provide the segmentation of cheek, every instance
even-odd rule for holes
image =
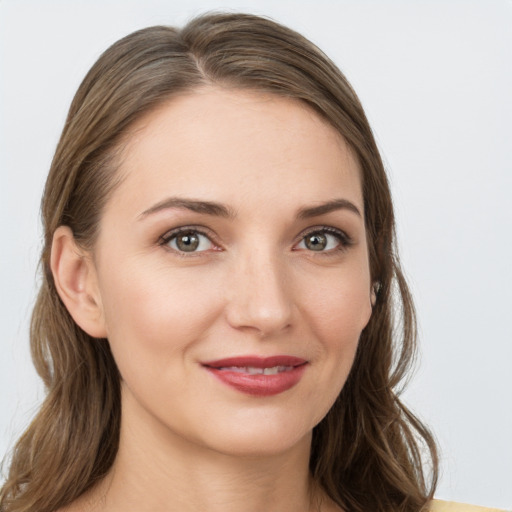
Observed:
[[[349,272],[340,271],[334,274],[328,279],[317,279],[315,285],[303,300],[305,317],[313,339],[318,340],[316,348],[316,362],[323,370],[316,375],[317,379],[312,388],[313,398],[320,406],[314,422],[320,421],[333,404],[345,383],[353,363],[361,333],[369,321],[372,311],[370,297],[368,274],[364,268],[360,271],[356,269]]]
[[[148,265],[135,265],[126,265],[124,270],[120,264],[111,272],[105,274],[102,296],[108,335],[113,352],[122,374],[124,366],[133,366],[145,361],[148,365],[154,365],[155,370],[159,367],[169,368],[200,340],[217,317],[221,308],[218,292],[219,284],[211,274],[207,274],[198,269],[194,272],[170,272],[165,268],[148,268]]]
[[[309,323],[316,332],[318,337],[333,348],[343,346],[345,342],[355,341],[356,345],[360,334],[367,324],[370,318],[372,310],[370,296],[370,282],[369,273],[366,266],[357,266],[341,268],[337,271],[314,280],[314,286],[302,286],[303,293],[302,303]]]

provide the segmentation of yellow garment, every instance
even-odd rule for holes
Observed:
[[[433,500],[429,512],[506,512],[499,509],[478,506],[446,501],[438,500]]]

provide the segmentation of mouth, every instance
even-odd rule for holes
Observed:
[[[265,368],[260,368],[249,366],[243,367],[233,366],[228,367],[224,367],[216,368],[217,370],[226,371],[230,371],[238,373],[243,373],[251,375],[275,375],[279,373],[292,370],[295,367],[291,366],[276,366]]]
[[[204,362],[201,366],[223,383],[240,392],[254,396],[269,396],[281,393],[295,386],[300,380],[308,364],[307,360],[293,356],[280,355],[270,357],[248,356],[236,357]]]

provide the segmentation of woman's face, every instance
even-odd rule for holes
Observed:
[[[172,99],[137,125],[127,143],[120,170],[123,180],[107,203],[94,252],[94,269],[103,323],[122,378],[123,420],[187,443],[224,453],[253,454],[277,453],[309,440],[313,427],[325,416],[344,384],[352,364],[361,332],[371,315],[369,269],[360,174],[356,160],[338,133],[300,102],[275,96],[207,88]]]

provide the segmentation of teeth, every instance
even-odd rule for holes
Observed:
[[[230,371],[238,373],[246,373],[250,375],[275,375],[282,372],[289,371],[294,368],[291,366],[276,366],[267,368],[245,367],[238,367],[234,366],[232,367],[226,367],[218,368],[221,370]]]

